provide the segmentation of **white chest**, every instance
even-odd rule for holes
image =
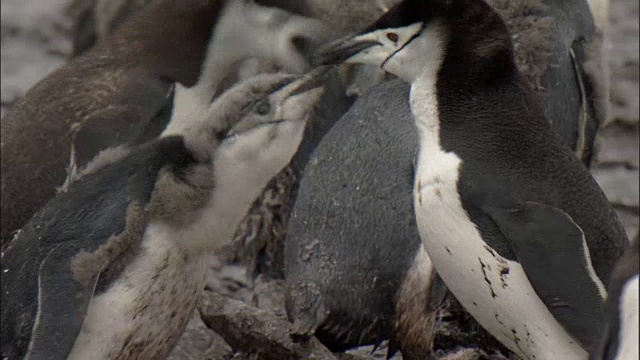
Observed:
[[[414,203],[417,223],[424,246],[436,269],[451,291],[466,309],[494,336],[513,351],[526,359],[565,359],[570,360],[587,359],[587,354],[562,328],[536,294],[520,264],[503,258],[487,245],[462,206],[457,190],[458,171],[462,161],[454,154],[434,150],[435,146],[425,146],[420,154],[414,192]]]
[[[197,299],[205,283],[208,260],[208,254],[188,255],[175,244],[175,240],[157,225],[150,225],[146,232],[139,254],[123,271],[120,277],[108,291],[93,298],[89,306],[86,317],[69,359],[87,360],[96,359],[148,359],[163,358],[172,349],[190,318]]]
[[[562,328],[536,294],[519,263],[507,260],[489,248],[464,209],[457,189],[462,161],[455,153],[445,152],[440,145],[439,115],[433,80],[426,77],[412,86],[410,102],[420,140],[420,147],[414,189],[414,204],[417,224],[423,244],[436,270],[459,301],[479,322],[486,329],[502,343],[525,359],[534,360],[550,359],[586,360],[588,355]]]

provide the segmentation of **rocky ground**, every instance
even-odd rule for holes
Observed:
[[[172,355],[171,359],[263,359],[265,354],[252,352],[247,344],[261,343],[261,349],[270,349],[274,355],[284,350],[298,354],[314,354],[320,358],[333,355],[323,353],[323,347],[294,349],[287,336],[266,339],[265,335],[285,320],[282,283],[259,276],[254,281],[241,265],[226,264],[214,259],[208,295],[203,298],[201,307],[208,309],[218,324],[224,323],[227,343],[213,331],[207,328],[199,317],[194,317],[180,343]],[[639,5],[637,0],[611,0],[610,59],[611,82],[610,115],[599,139],[600,149],[594,175],[615,207],[630,237],[637,234],[640,226],[639,189],[639,133],[640,127],[639,110],[639,29],[638,25]],[[63,12],[69,0],[1,0],[1,110],[2,114],[37,81],[64,63],[71,52],[69,37],[70,22]],[[384,345],[372,355],[370,347],[355,350],[340,359],[384,358],[386,351]],[[234,328],[251,326],[255,330],[251,335],[234,333]],[[260,323],[246,316],[263,310],[268,310],[259,314]],[[230,345],[241,352],[235,354]],[[216,293],[228,296],[222,299]]]

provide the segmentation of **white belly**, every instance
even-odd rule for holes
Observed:
[[[119,278],[108,291],[97,296],[91,300],[83,326],[68,360],[115,359],[153,359],[164,358],[174,346],[191,316],[200,292],[204,287],[208,261],[208,254],[201,254],[188,256],[181,248],[175,245],[176,240],[159,226],[151,225],[146,231],[138,256],[124,269]]]
[[[436,269],[453,294],[481,325],[506,346],[526,360],[585,360],[589,356],[562,328],[536,294],[519,263],[505,259],[489,248],[463,208],[457,190],[458,171],[461,161],[455,154],[442,152],[431,147],[430,151],[422,149],[416,177],[414,193],[414,204],[418,227],[424,246]]]

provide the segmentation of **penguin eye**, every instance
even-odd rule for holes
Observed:
[[[231,132],[228,132],[215,130],[213,132],[213,137],[219,142],[223,141],[226,137],[228,137]]]
[[[291,38],[291,42],[297,52],[304,55],[305,54],[310,54],[312,50],[311,51],[312,43],[311,45],[311,40],[305,37],[298,35],[296,35]]]
[[[395,42],[396,42],[400,39],[399,38],[398,34],[392,32],[388,32],[390,33],[387,33],[387,38],[392,41]]]
[[[267,101],[261,101],[256,105],[255,110],[255,112],[260,115],[264,116],[270,113],[271,109],[270,103]]]

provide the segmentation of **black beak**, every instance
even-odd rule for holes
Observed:
[[[352,36],[347,37],[328,44],[317,50],[312,59],[312,64],[316,66],[323,65],[332,65],[339,64],[356,54],[364,50],[377,45],[383,45],[376,40],[357,40]]]
[[[314,89],[324,86],[327,80],[330,70],[333,68],[329,66],[320,66],[310,71],[304,75],[303,74],[303,79],[306,78],[306,80],[291,92],[290,96],[294,96],[305,92]]]

